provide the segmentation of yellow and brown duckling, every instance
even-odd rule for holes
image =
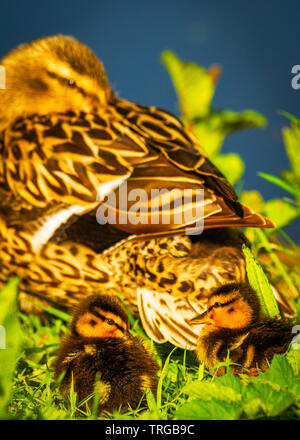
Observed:
[[[157,383],[158,365],[141,339],[133,336],[129,332],[129,326],[128,315],[118,298],[106,295],[91,295],[81,302],[75,309],[69,333],[61,347],[55,365],[55,376],[57,380],[65,373],[60,386],[63,394],[68,397],[73,379],[74,390],[77,394],[79,402],[94,392],[99,394],[99,413],[103,415],[103,411],[112,412],[119,409],[137,408],[148,387],[155,394]],[[92,398],[88,403],[92,403]]]
[[[196,354],[199,361],[204,363],[207,368],[211,368],[220,362],[225,362],[229,353],[229,361],[238,365],[229,366],[232,374],[246,373],[250,375],[256,375],[260,371],[266,371],[274,354],[280,354],[286,352],[293,337],[292,328],[293,324],[291,320],[286,319],[266,318],[262,316],[259,300],[254,290],[246,283],[231,283],[223,286],[215,290],[209,297],[207,310],[191,320],[191,324],[204,324],[197,345]],[[225,367],[221,366],[217,370],[217,375],[225,374]]]

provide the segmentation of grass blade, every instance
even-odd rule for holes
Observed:
[[[43,304],[37,303],[33,301],[27,299],[23,301],[25,301],[43,310],[47,313],[66,322],[71,322],[72,317],[71,316],[71,315],[60,310],[54,307],[48,306],[44,306]]]
[[[300,195],[299,194],[291,185],[290,186],[287,182],[280,178],[267,173],[259,172],[258,171],[258,175],[268,181],[278,186],[284,190],[288,192],[296,197]]]
[[[273,252],[272,248],[264,232],[260,230],[256,230],[257,233],[261,242],[262,243],[269,254],[271,259],[278,269],[279,272],[293,293],[295,299],[296,298],[297,298],[299,294],[297,289],[294,285],[293,281],[292,280],[285,269],[283,265],[278,257],[275,252]]]
[[[162,370],[158,383],[157,394],[157,407],[160,408],[161,408],[162,398],[162,385],[165,374],[170,360],[170,358],[173,353],[177,348],[176,346],[169,354],[168,357],[167,357]]]

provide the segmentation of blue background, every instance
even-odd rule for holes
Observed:
[[[258,189],[266,200],[287,194],[256,175],[258,171],[279,175],[281,170],[288,168],[288,161],[283,146],[281,130],[288,120],[278,114],[278,110],[285,110],[300,117],[299,105],[300,91],[291,88],[292,66],[300,63],[300,26],[299,22],[300,0],[277,1],[246,0],[187,0],[183,1],[169,0],[136,1],[70,0],[0,0],[0,57],[16,45],[43,36],[59,33],[72,35],[89,45],[103,61],[111,83],[121,97],[143,104],[159,106],[177,114],[176,97],[172,84],[160,60],[161,52],[166,49],[174,50],[181,58],[194,61],[207,67],[214,63],[220,63],[224,70],[213,101],[215,106],[234,110],[254,109],[266,116],[269,122],[267,128],[262,130],[248,130],[232,135],[226,140],[223,151],[239,152],[246,163],[245,190]],[[300,222],[296,222],[286,230],[300,243]]]

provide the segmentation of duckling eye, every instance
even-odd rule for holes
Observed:
[[[214,307],[220,307],[223,305],[219,302],[216,302],[214,305]]]
[[[76,87],[76,83],[75,80],[71,79],[70,78],[67,82],[68,86],[71,87]]]
[[[89,322],[90,325],[94,327],[97,323],[94,319],[91,319]]]
[[[106,318],[106,322],[110,325],[115,325],[115,321],[112,319],[108,318],[107,320]]]

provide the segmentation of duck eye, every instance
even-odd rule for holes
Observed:
[[[106,322],[110,325],[114,325],[115,323],[116,322],[112,319],[108,318],[107,320],[106,318]]]
[[[223,305],[219,302],[216,302],[214,305],[214,307],[220,307]]]
[[[70,78],[67,82],[68,86],[71,87],[76,87],[76,83],[75,80],[71,79]]]

